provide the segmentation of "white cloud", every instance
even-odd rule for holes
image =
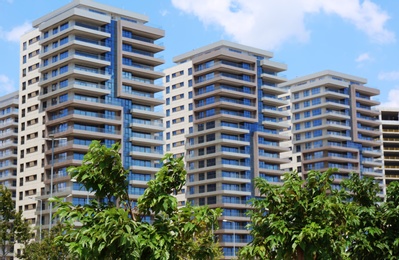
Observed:
[[[0,39],[6,40],[7,41],[19,43],[20,42],[20,38],[21,36],[32,28],[31,24],[29,22],[25,22],[21,25],[19,25],[12,28],[11,30],[7,31],[3,30],[0,26]]]
[[[369,54],[370,53],[363,53],[361,54],[354,60],[358,63],[367,62],[365,61],[370,61],[374,60],[372,58]]]
[[[15,86],[13,81],[5,75],[0,74],[0,94],[2,95],[10,93],[17,90],[17,88]]]
[[[169,14],[169,11],[165,9],[160,11],[161,16],[165,16]]]
[[[391,81],[399,80],[399,70],[395,71],[385,72],[380,72],[378,76],[378,79],[382,80],[386,80]]]
[[[381,104],[380,107],[395,107],[399,108],[399,86],[398,86],[395,88],[390,90],[388,94],[388,101],[384,103]]]
[[[364,32],[373,40],[379,43],[387,43],[395,41],[395,34],[385,28],[385,24],[390,18],[386,12],[370,0],[330,0],[220,0],[216,1],[212,0],[171,0],[173,5],[184,12],[195,15],[201,21],[206,25],[216,25],[221,27],[225,33],[232,37],[234,40],[241,43],[268,49],[275,49],[285,42],[292,39],[302,42],[309,40],[310,33],[305,24],[305,15],[312,14],[323,12],[329,14],[334,14],[351,23],[358,29]]]

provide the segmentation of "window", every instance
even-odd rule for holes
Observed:
[[[295,124],[295,130],[300,130],[300,124]]]
[[[192,68],[188,68],[188,75],[192,75]]]
[[[65,23],[60,25],[60,31],[62,31],[68,28],[68,22]]]
[[[304,90],[303,95],[305,97],[309,96],[309,90]]]
[[[27,60],[27,56],[25,54],[23,57],[23,64],[25,64]]]
[[[170,98],[166,98],[166,105],[170,105]]]
[[[193,110],[193,104],[191,102],[189,105],[189,111]]]
[[[305,127],[306,128],[310,128],[311,127],[311,123],[312,122],[308,121],[304,123]]]
[[[295,120],[299,120],[300,118],[300,113],[296,113],[295,116]]]
[[[170,121],[166,121],[166,128],[170,128]]]
[[[306,118],[310,117],[310,111],[305,111],[304,114],[304,118]]]
[[[316,130],[314,130],[313,133],[313,137],[317,137],[322,136],[322,130],[320,129]]]
[[[307,139],[311,138],[311,132],[306,132],[305,135],[305,139]]]
[[[314,126],[318,126],[322,125],[322,119],[318,119],[313,121],[313,126],[316,127]]]
[[[301,108],[300,107],[299,103],[295,103],[297,104],[294,104],[294,108],[297,109]]]
[[[63,37],[65,38],[60,39],[60,45],[62,45],[68,43],[68,37]]]
[[[321,98],[316,98],[312,100],[312,105],[316,105],[321,104]]]
[[[166,87],[166,94],[169,94],[170,92],[170,87],[168,87],[170,86]]]
[[[190,115],[189,118],[189,122],[193,122],[193,115]]]
[[[312,110],[312,116],[321,115],[321,108],[316,109]]]
[[[310,105],[310,101],[309,100],[307,101],[302,102],[304,103],[304,107],[309,107]]]
[[[68,65],[67,65],[60,67],[59,72],[60,70],[60,74],[62,74],[68,71]]]
[[[316,87],[312,89],[312,95],[314,95],[320,93],[320,87]]]
[[[192,87],[193,85],[193,81],[190,79],[188,82],[188,87]]]
[[[294,93],[294,99],[299,99],[299,93]]]
[[[193,98],[192,91],[191,91],[189,92],[188,93],[189,99]]]
[[[170,116],[170,109],[167,109],[166,112],[166,116]]]
[[[167,132],[166,135],[166,139],[169,140],[170,140],[170,132]]]
[[[170,82],[170,75],[167,75],[166,77],[166,81],[167,83]]]
[[[54,28],[53,31],[52,35],[53,34],[59,33],[58,32],[58,28]]]
[[[301,140],[301,134],[296,134],[295,136],[295,140]]]

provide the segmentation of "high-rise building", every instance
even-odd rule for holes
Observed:
[[[122,144],[122,155],[124,168],[129,169],[129,194],[134,201],[144,192],[147,182],[158,171],[163,153],[163,114],[156,109],[165,102],[155,94],[163,91],[163,86],[156,81],[163,77],[163,73],[154,69],[165,62],[156,55],[165,49],[156,41],[164,36],[164,30],[147,26],[148,18],[143,15],[87,0],[76,0],[34,21],[33,25],[34,29],[23,36],[21,43],[21,64],[19,149],[17,208],[24,211],[24,217],[46,228],[50,227],[49,216],[55,212],[47,201],[50,196],[63,197],[74,204],[84,204],[88,202],[92,194],[84,190],[82,185],[71,180],[66,171],[67,167],[73,165],[80,165],[91,141],[99,140],[108,147],[117,141]],[[37,219],[40,210],[43,216],[42,220]]]
[[[18,134],[18,92],[14,92],[0,97],[0,185],[4,186],[11,191],[12,195],[12,199],[15,201],[17,198],[17,166]]]
[[[260,176],[271,182],[280,183],[283,172],[279,165],[289,161],[280,157],[280,152],[290,150],[279,145],[280,141],[289,140],[288,136],[280,135],[280,130],[289,129],[289,113],[278,108],[289,103],[278,96],[287,92],[276,85],[287,80],[277,73],[286,70],[286,65],[271,60],[272,53],[259,49],[226,41],[219,41],[173,58],[177,65],[165,71],[166,123],[166,149],[178,155],[185,153],[186,163],[188,173],[186,197],[187,201],[195,205],[207,205],[211,208],[221,207],[224,211],[220,223],[221,229],[217,231],[219,242],[227,259],[235,256],[235,250],[251,241],[249,231],[245,228],[249,221],[246,214],[249,207],[248,200],[258,194],[253,185],[253,179]]]
[[[164,93],[164,98],[165,102],[164,109],[166,116],[164,124],[165,128],[165,143],[164,150],[168,153],[172,153],[177,157],[184,156],[186,151],[186,135],[193,132],[193,86],[192,63],[188,62],[185,62],[168,69],[164,70],[164,84],[165,88]],[[186,187],[184,187],[180,193],[176,195],[179,207],[185,205],[186,201]]]
[[[380,103],[372,98],[379,94],[379,89],[363,86],[367,83],[365,79],[333,71],[322,71],[310,75],[296,78],[279,85],[283,87],[289,87],[291,91],[293,157],[300,156],[301,166],[300,170],[306,177],[306,172],[313,170],[325,171],[329,168],[335,168],[339,169],[334,175],[334,188],[340,188],[339,184],[343,178],[347,178],[350,172],[356,172],[363,176],[382,177],[382,173],[376,169],[381,166],[381,162],[377,160],[381,155],[380,148],[379,111],[373,107]]]
[[[399,108],[384,108],[386,107],[380,109],[380,115],[382,135],[382,143],[383,161],[384,181],[385,185],[389,185],[391,182],[399,180]]]

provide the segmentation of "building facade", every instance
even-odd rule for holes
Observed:
[[[159,169],[163,151],[163,113],[155,109],[165,102],[155,95],[163,91],[163,86],[156,81],[164,76],[155,68],[165,62],[156,55],[165,49],[157,42],[165,35],[163,30],[147,26],[148,18],[143,15],[94,2],[90,0],[76,0],[32,22],[34,29],[22,37],[21,46],[21,67],[19,148],[18,187],[17,207],[24,212],[24,217],[45,228],[50,227],[50,215],[55,212],[47,201],[50,196],[62,197],[76,205],[88,203],[92,195],[80,184],[71,180],[66,171],[68,166],[80,164],[92,140],[98,140],[109,146],[119,141],[122,145],[122,155],[124,168],[129,169],[129,194],[134,201],[143,193],[147,183]],[[43,216],[40,221],[37,217],[40,212]]]
[[[19,105],[18,100],[18,92],[14,92],[1,97],[0,98],[0,185],[4,186],[11,191],[13,200],[17,200],[17,168],[18,132],[18,109]]]
[[[171,139],[166,141],[166,149],[179,154],[185,151],[185,156],[188,175],[186,196],[187,202],[196,205],[207,205],[212,208],[221,207],[224,211],[220,223],[220,230],[216,231],[226,259],[234,257],[235,251],[252,240],[246,227],[249,221],[246,213],[249,208],[247,201],[257,195],[252,182],[255,177],[262,177],[271,182],[281,183],[280,165],[289,161],[280,157],[280,152],[289,150],[279,145],[280,141],[289,140],[288,136],[280,135],[280,130],[289,129],[288,112],[278,109],[289,102],[278,97],[286,92],[277,87],[278,83],[285,82],[285,78],[279,76],[279,72],[286,70],[286,65],[270,60],[272,53],[258,49],[225,41],[220,41],[175,57],[174,61],[177,65],[165,71],[165,80],[167,104],[166,109],[171,109],[166,118],[166,134],[171,133]],[[180,135],[177,140],[172,138],[174,131],[185,132],[185,138]]]
[[[389,185],[391,182],[399,180],[399,108],[381,108],[380,111],[381,128],[382,134],[382,155],[383,163],[384,181],[385,185]]]
[[[333,71],[324,71],[301,77],[281,84],[282,87],[289,87],[291,91],[292,131],[293,157],[300,156],[301,168],[297,170],[301,172],[306,176],[307,171],[314,170],[324,171],[330,168],[338,168],[334,176],[335,180],[333,187],[339,190],[342,179],[347,178],[350,172],[356,172],[360,175],[381,178],[383,173],[378,169],[382,163],[378,160],[381,156],[381,151],[379,111],[373,107],[380,103],[372,98],[379,94],[379,89],[363,86],[367,83],[365,79]]]

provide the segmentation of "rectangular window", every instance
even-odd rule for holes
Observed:
[[[193,98],[192,91],[191,91],[189,92],[188,93],[189,99]]]
[[[312,89],[312,95],[314,95],[320,93],[320,87],[316,87]]]
[[[60,25],[60,31],[62,31],[68,28],[68,22],[65,23]]]
[[[62,74],[68,71],[68,65],[67,65],[60,67],[59,72],[60,70],[60,74]]]
[[[305,97],[309,96],[309,90],[304,90],[303,93],[304,98]]]
[[[192,75],[192,68],[188,68],[188,75]]]
[[[64,44],[68,43],[68,37],[63,37],[65,38],[60,39],[60,45],[64,45]]]
[[[169,94],[170,92],[170,87],[168,87],[170,86],[166,87],[165,91],[166,89],[166,94]]]

